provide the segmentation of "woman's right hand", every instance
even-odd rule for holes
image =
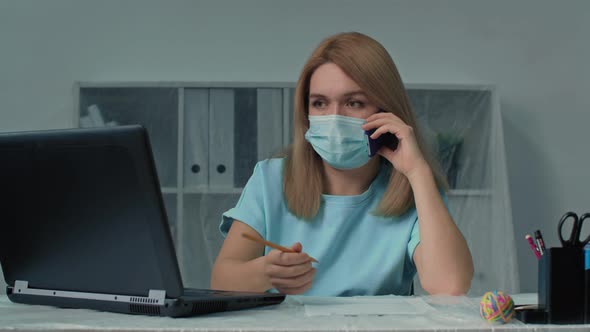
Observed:
[[[264,273],[274,288],[281,293],[290,295],[301,294],[308,290],[311,286],[316,270],[311,263],[311,258],[306,253],[302,252],[302,245],[298,242],[291,247],[296,252],[292,253],[283,252],[279,250],[272,250],[265,256],[264,269]]]

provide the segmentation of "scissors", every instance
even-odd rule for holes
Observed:
[[[558,235],[561,243],[563,247],[576,248],[583,248],[590,240],[590,235],[580,242],[580,235],[582,228],[585,219],[590,218],[590,213],[585,213],[579,217],[576,213],[572,212],[568,212],[563,215],[558,224]],[[562,228],[565,222],[570,219],[573,219],[573,223],[569,239],[564,239],[563,235]]]

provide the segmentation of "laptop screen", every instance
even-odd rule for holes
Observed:
[[[147,296],[150,289],[165,290],[169,298],[182,295],[182,284],[147,136],[144,128],[139,126],[122,126],[109,128],[75,129],[0,134],[0,182],[2,186],[2,239],[0,243],[0,258],[7,283],[13,286],[15,280],[28,281],[30,288],[37,288],[128,295]]]

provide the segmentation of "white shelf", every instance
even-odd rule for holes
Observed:
[[[240,194],[244,188],[237,188],[215,187],[204,187],[190,187],[184,188],[183,193],[188,194]],[[447,192],[447,196],[491,196],[491,191],[487,189],[452,189]],[[176,193],[176,188],[163,188],[162,191],[164,193]],[[169,189],[166,191],[164,190]]]
[[[217,81],[207,82],[199,82],[165,81],[129,81],[91,82],[79,81],[75,83],[75,89],[78,90],[81,88],[296,88],[296,83],[294,82],[221,82]]]
[[[448,196],[490,196],[492,192],[488,189],[452,189],[447,192]]]
[[[209,186],[210,187],[201,186],[203,187],[188,187],[184,188],[183,193],[186,194],[240,194],[244,188],[215,187]]]
[[[161,190],[162,193],[165,194],[177,194],[178,192],[177,188],[171,187],[162,187]]]

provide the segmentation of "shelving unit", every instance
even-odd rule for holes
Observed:
[[[144,125],[149,133],[170,224],[184,281],[190,287],[208,287],[211,265],[223,240],[218,230],[222,212],[234,206],[257,161],[280,153],[290,142],[294,84],[290,83],[148,82],[110,82],[88,83],[84,82],[76,84],[74,126],[119,125],[137,123]],[[473,158],[494,149],[489,139],[493,135],[490,118],[494,107],[493,88],[484,86],[434,85],[408,85],[407,89],[424,135],[434,148],[447,136],[460,141],[458,146],[449,145],[457,150],[455,155],[449,154],[445,165],[453,186],[448,193],[450,206],[469,197],[477,197],[483,204],[493,196],[492,176],[488,176],[490,160],[485,158]],[[489,145],[489,149],[482,150],[482,141]],[[468,221],[456,220],[459,226],[465,225]],[[481,168],[479,173],[464,171]],[[471,179],[474,173],[481,179]]]

